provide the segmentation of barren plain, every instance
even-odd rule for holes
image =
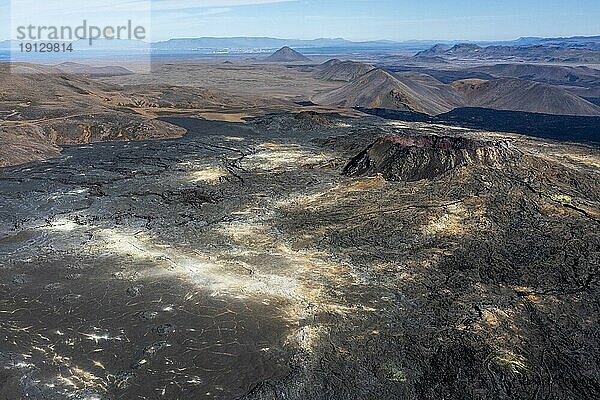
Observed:
[[[59,400],[172,399],[591,399],[600,397],[600,287],[600,151],[595,141],[568,135],[552,140],[480,128],[460,123],[420,121],[410,112],[395,120],[368,115],[359,109],[313,104],[312,100],[349,83],[319,79],[319,66],[239,63],[174,63],[158,64],[153,75],[127,74],[93,79],[59,73],[45,75],[43,91],[27,86],[41,74],[5,80],[2,95],[0,201],[0,400],[29,399]],[[411,104],[396,87],[388,94],[403,107]],[[15,82],[24,85],[17,91],[9,89]],[[597,117],[583,117],[593,127]]]

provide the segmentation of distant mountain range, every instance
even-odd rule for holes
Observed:
[[[318,48],[344,48],[367,49],[395,49],[411,51],[425,50],[435,45],[441,45],[449,48],[458,44],[465,43],[483,46],[539,46],[572,49],[600,50],[600,36],[584,37],[580,36],[565,38],[524,37],[513,41],[462,41],[452,40],[448,41],[414,40],[400,42],[383,40],[379,41],[367,41],[361,42],[351,41],[340,38],[330,39],[324,38],[309,40],[284,39],[264,37],[251,37],[217,38],[212,37],[181,39],[173,39],[152,44],[153,49],[161,51],[176,50],[223,49],[274,49],[286,46],[303,49]]]
[[[417,53],[414,58],[425,60],[435,61],[452,60],[488,60],[558,62],[595,63],[600,62],[600,42],[595,42],[592,38],[572,39],[545,39],[541,42],[525,45],[495,45],[483,46],[473,43],[462,43],[449,47],[443,44],[437,44],[431,48]]]
[[[367,49],[378,50],[393,49],[409,51],[424,51],[435,45],[440,45],[448,48],[461,43],[473,44],[481,46],[508,46],[527,47],[538,46],[571,49],[600,50],[600,36],[574,36],[576,37],[558,38],[524,37],[511,41],[472,41],[450,40],[443,41],[427,40],[391,41],[386,40],[370,41],[352,41],[340,38],[322,38],[311,40],[286,39],[265,37],[236,37],[226,38],[212,37],[190,38],[179,38],[156,42],[152,44],[152,49],[156,52],[217,50],[230,51],[268,51],[287,46],[298,49],[336,48],[343,49]],[[115,48],[132,48],[147,46],[144,42],[136,43],[129,41],[113,41]],[[5,40],[0,42],[0,49],[16,48],[20,42],[16,41]],[[103,48],[111,48],[107,43],[101,43]]]
[[[324,38],[309,40],[284,39],[264,37],[242,37],[224,38],[204,37],[202,38],[183,38],[153,43],[153,49],[162,51],[175,50],[228,49],[274,49],[286,46],[297,48],[316,48],[331,47],[335,48],[346,47],[369,48],[384,48],[398,45],[401,43],[389,41],[377,41],[355,42],[339,38],[331,39]]]
[[[600,36],[592,36],[590,37],[580,36],[575,37],[561,38],[520,38],[517,42],[521,41],[523,45],[540,45],[552,47],[565,48],[577,49],[600,50]]]

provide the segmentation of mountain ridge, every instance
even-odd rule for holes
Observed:
[[[378,68],[334,90],[316,95],[312,100],[317,104],[333,106],[365,108],[369,109],[380,108],[402,111],[408,111],[432,115],[438,115],[462,107],[477,107],[490,109],[559,115],[590,116],[600,116],[600,107],[564,89],[542,83],[513,78],[481,79],[467,79],[455,81],[451,84],[445,84],[426,74],[415,72],[392,73]]]
[[[452,92],[448,86],[438,82],[432,77],[415,74],[405,75],[396,75],[382,69],[376,68],[355,80],[343,86],[328,93],[320,94],[314,97],[314,101],[318,104],[349,107],[385,108],[410,111],[434,115],[443,113],[464,105],[459,95]]]

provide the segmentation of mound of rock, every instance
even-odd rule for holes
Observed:
[[[304,111],[294,114],[294,119],[299,123],[305,125],[307,129],[311,130],[314,129],[318,129],[324,127],[330,127],[335,125],[335,121],[334,118],[338,117],[339,119],[340,115],[335,113],[319,113],[315,111]]]
[[[356,177],[380,174],[388,181],[407,181],[412,182],[427,179],[433,179],[451,170],[467,164],[479,164],[496,165],[507,157],[508,153],[507,143],[491,142],[465,138],[429,135],[425,136],[406,136],[388,135],[378,139],[349,162],[344,169],[344,175]]]

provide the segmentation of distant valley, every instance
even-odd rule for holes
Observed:
[[[110,140],[158,139],[183,135],[181,129],[155,119],[171,113],[235,119],[263,114],[267,110],[300,110],[308,105],[318,109],[354,113],[358,110],[376,110],[376,114],[398,117],[403,112],[433,116],[448,115],[454,110],[480,109],[562,116],[600,117],[600,71],[592,67],[528,62],[507,62],[468,66],[464,60],[449,67],[436,61],[425,62],[433,54],[444,57],[465,57],[482,49],[474,45],[456,46],[437,45],[429,50],[405,59],[412,62],[402,64],[403,58],[392,60],[386,55],[366,60],[310,58],[287,45],[267,56],[245,60],[236,58],[222,62],[181,63],[165,61],[155,64],[153,74],[138,74],[122,66],[91,65],[69,62],[52,66],[16,65],[14,78],[8,78],[6,65],[0,85],[1,92],[0,115],[4,121],[0,133],[3,139],[4,165],[55,156],[63,145]],[[522,133],[540,134],[533,126],[528,130],[520,123],[505,129]],[[586,120],[584,131],[594,130],[594,120]],[[237,80],[244,83],[244,94],[239,94]],[[468,123],[454,117],[449,123]]]

